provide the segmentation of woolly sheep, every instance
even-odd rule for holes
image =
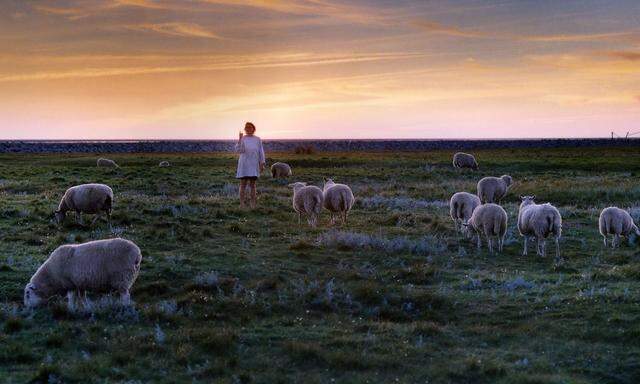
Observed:
[[[271,169],[272,177],[275,178],[287,178],[291,176],[292,172],[291,168],[288,164],[280,162],[275,162],[277,163],[272,164]]]
[[[560,213],[555,207],[548,203],[542,204],[537,204],[534,202],[535,196],[520,196],[522,201],[520,205],[518,216],[518,229],[520,233],[524,238],[524,246],[523,255],[527,255],[528,241],[528,237],[536,237],[537,241],[537,254],[544,257],[546,253],[546,237],[553,236],[556,247],[556,258],[560,258],[559,240],[561,236],[562,220]]]
[[[453,157],[453,164],[454,168],[470,168],[478,171],[478,164],[474,156],[470,154],[461,152],[456,152]]]
[[[101,158],[100,157],[97,161],[97,167],[104,167],[119,168],[118,164],[114,161],[109,159]]]
[[[477,238],[477,248],[481,249],[481,234],[485,235],[490,253],[493,253],[493,248],[492,241],[493,237],[497,238],[498,251],[502,252],[507,226],[507,213],[501,206],[491,203],[480,205],[474,209],[471,217],[467,223],[463,223],[463,226],[467,226],[476,232]]]
[[[303,182],[296,182],[288,186],[293,188],[293,207],[298,215],[298,222],[300,225],[302,216],[303,215],[307,216],[308,223],[313,227],[315,227],[322,209],[323,203],[323,193],[321,189],[315,186],[308,186]]]
[[[609,207],[602,210],[599,219],[599,230],[603,238],[605,248],[607,245],[607,235],[613,235],[612,246],[614,248],[620,243],[620,236],[628,236],[633,233],[640,236],[640,231],[636,225],[635,225],[631,216],[627,211],[616,207]]]
[[[335,215],[338,214],[343,224],[347,224],[347,216],[353,205],[355,200],[353,193],[350,187],[344,184],[336,184],[331,178],[325,178],[324,181],[323,193],[324,207],[330,212],[331,224],[335,224]]]
[[[470,219],[475,208],[481,204],[480,200],[477,196],[467,192],[456,192],[450,199],[449,205],[450,207],[450,215],[454,223],[456,232],[462,231],[468,234],[467,228],[461,224],[469,222],[467,221]]]
[[[485,177],[480,180],[477,185],[477,194],[482,203],[499,203],[502,198],[507,194],[508,189],[512,183],[512,178],[508,175],[503,175],[499,178],[495,177]]]
[[[66,294],[70,310],[74,307],[77,293],[88,292],[102,293],[109,292],[117,292],[123,305],[130,305],[130,290],[138,275],[142,258],[140,249],[133,242],[118,238],[94,241],[82,244],[66,245],[61,246],[54,250],[46,261],[40,266],[24,289],[24,305],[33,309],[51,296]]]
[[[162,161],[159,163],[159,167],[170,167],[170,163],[167,161]]]
[[[68,211],[74,211],[76,216],[76,221],[82,225],[82,213],[92,214],[96,214],[91,224],[92,226],[101,217],[103,213],[106,213],[109,226],[111,229],[111,214],[114,195],[112,190],[109,186],[102,184],[84,184],[69,188],[63,196],[55,213],[55,219],[58,224],[62,223]]]

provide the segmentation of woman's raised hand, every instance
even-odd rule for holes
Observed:
[[[239,133],[239,141],[242,140],[243,136],[243,132],[241,130]]]

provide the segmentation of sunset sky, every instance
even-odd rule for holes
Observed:
[[[615,132],[640,131],[640,1],[539,0],[484,1],[182,0],[77,0],[44,1],[4,0],[0,1],[0,139],[233,139],[245,121],[254,121],[262,138],[392,138],[603,137]]]

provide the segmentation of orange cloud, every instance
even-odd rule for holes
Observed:
[[[196,24],[176,22],[170,22],[168,23],[146,24],[135,25],[126,27],[132,30],[146,31],[150,31],[168,35],[186,37],[194,37],[214,39],[222,39],[222,37],[217,34],[206,29]]]

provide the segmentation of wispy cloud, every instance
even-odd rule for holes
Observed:
[[[167,35],[185,37],[194,37],[214,39],[222,39],[223,37],[199,25],[191,23],[173,22],[169,22],[167,23],[143,24],[128,26],[126,28],[133,30],[154,32]]]
[[[474,31],[468,31],[457,27],[447,26],[436,22],[426,21],[416,21],[412,24],[419,29],[429,33],[440,34],[450,36],[468,38],[483,38],[488,37],[486,34]]]
[[[46,80],[53,80],[75,78],[83,78],[113,76],[153,74],[187,72],[232,70],[258,68],[296,67],[343,64],[378,61],[410,59],[424,57],[423,53],[379,53],[358,55],[354,54],[337,54],[333,55],[313,54],[291,54],[235,57],[223,56],[218,58],[205,56],[206,62],[199,64],[189,64],[170,66],[159,66],[141,65],[126,67],[84,68],[62,71],[44,71],[40,72],[0,75],[0,82]]]
[[[636,61],[640,60],[640,52],[636,51],[611,51],[609,52],[605,52],[605,56],[606,55],[610,57],[623,59],[631,61]]]

